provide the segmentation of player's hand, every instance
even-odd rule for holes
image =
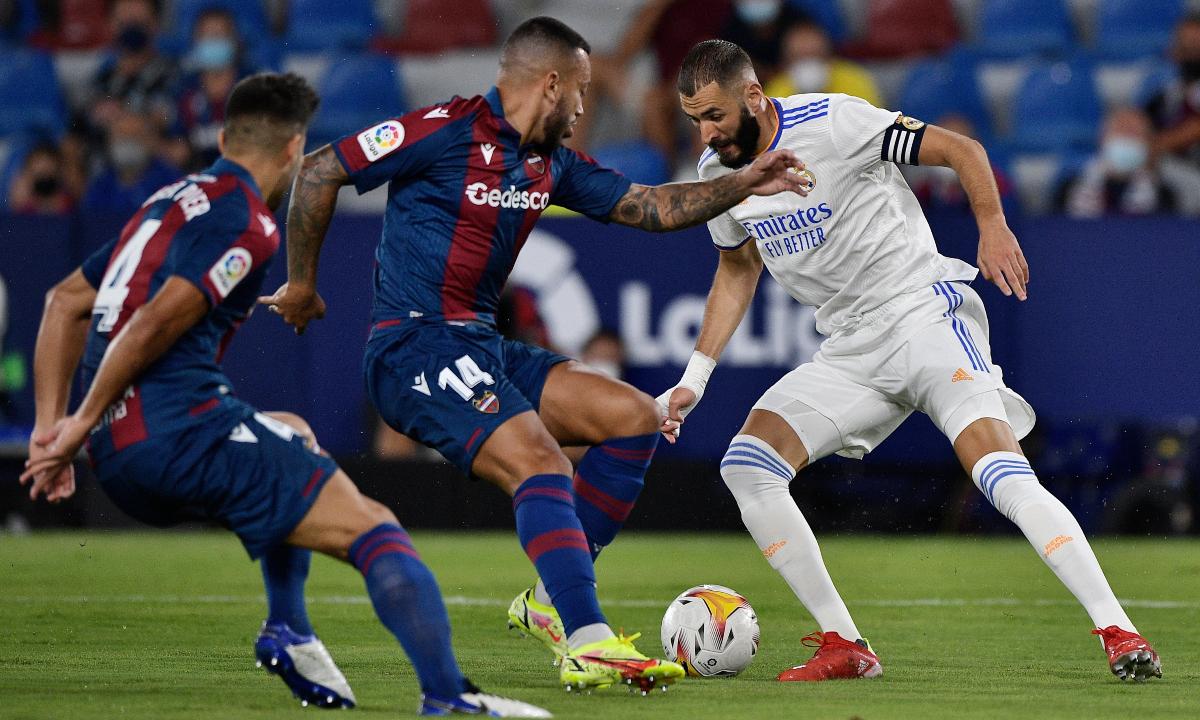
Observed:
[[[33,432],[30,442],[30,457],[25,464],[25,470],[19,478],[21,485],[30,484],[30,499],[35,500],[43,494],[50,503],[57,503],[73,495],[76,487],[74,473],[73,461],[90,432],[92,424],[73,416],[59,420],[50,430]]]
[[[270,311],[280,315],[286,323],[294,327],[296,334],[303,334],[310,320],[324,318],[327,306],[315,289],[292,286],[285,282],[272,296],[260,296],[257,303],[266,305]]]
[[[1009,296],[1015,294],[1020,301],[1027,300],[1027,286],[1029,282],[1029,268],[1015,236],[1003,222],[998,225],[988,226],[981,229],[978,259],[978,265],[984,278],[996,284],[1004,295]]]
[[[656,398],[662,420],[660,431],[668,442],[674,444],[679,436],[681,427],[686,417],[699,401],[700,397],[696,391],[690,388],[682,386],[676,386]]]
[[[786,191],[794,192],[802,196],[808,196],[808,181],[799,174],[806,167],[791,150],[775,150],[758,156],[751,164],[740,171],[745,174],[748,184],[748,190],[751,195],[770,196]]]

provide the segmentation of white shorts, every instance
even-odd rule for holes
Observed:
[[[871,324],[846,335],[836,335],[826,340],[811,361],[788,373],[764,393],[753,408],[773,412],[786,420],[805,444],[811,462],[834,453],[851,458],[861,458],[889,436],[915,409],[927,414],[952,442],[971,423],[986,416],[1008,422],[1019,440],[1029,433],[1036,419],[1032,408],[1021,396],[1004,386],[1002,369],[991,361],[987,318],[982,301],[968,285],[958,282],[941,282],[927,289],[903,295],[887,303]]]

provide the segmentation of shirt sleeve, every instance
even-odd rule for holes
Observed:
[[[870,170],[885,160],[913,165],[917,164],[920,141],[924,131],[924,123],[897,112],[878,108],[857,97],[844,96],[832,104],[829,124],[831,140],[840,157],[854,164],[863,170]]]
[[[469,101],[456,98],[443,105],[420,109],[399,117],[384,120],[357,133],[348,135],[333,143],[333,149],[360,195],[396,178],[413,177],[430,166],[442,156],[458,130],[473,120],[476,114],[474,107]]]
[[[720,250],[725,251],[735,250],[743,246],[751,237],[744,227],[730,216],[728,211],[717,216],[708,222],[708,227],[713,244]]]
[[[84,260],[80,268],[84,277],[93,288],[98,289],[103,279],[113,252],[120,237],[115,237],[106,243]]]
[[[214,211],[188,221],[176,234],[168,259],[173,267],[173,274],[181,277],[199,288],[213,308],[218,305],[243,281],[255,271],[267,268],[277,249],[279,238],[274,218],[265,212],[254,212],[245,199],[227,196]]]
[[[583,214],[595,220],[606,223],[617,202],[626,194],[633,183],[621,173],[602,166],[585,154],[566,148],[560,148],[554,153],[553,162],[559,168],[551,196],[551,202]]]

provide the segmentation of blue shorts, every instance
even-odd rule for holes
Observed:
[[[544,384],[552,367],[570,358],[550,351],[503,338],[491,327],[477,323],[460,324],[426,321],[405,322],[400,326],[373,335],[367,347],[364,365],[367,393],[389,427],[435,449],[469,476],[476,452],[499,426],[520,413],[538,409]]]
[[[230,430],[224,426],[217,432],[194,431],[153,437],[96,461],[95,470],[102,488],[121,510],[138,520],[157,526],[168,526],[191,520],[216,520],[237,534],[252,559],[257,559],[269,549],[284,542],[312,506],[325,483],[338,469],[333,460],[310,450],[301,436],[295,434],[290,427],[259,413],[246,404],[242,419]]]

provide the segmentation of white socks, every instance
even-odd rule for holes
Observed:
[[[838,594],[826,569],[815,536],[787,489],[796,472],[773,448],[754,436],[739,435],[734,437],[721,463],[721,475],[738,503],[744,523],[771,566],[779,572],[824,632],[834,631],[851,642],[861,637],[844,603]]]
[[[582,646],[608,639],[615,636],[609,625],[602,623],[593,623],[579,628],[570,634],[567,639],[568,646],[573,650],[577,650]]]
[[[1045,562],[1083,606],[1096,626],[1100,628],[1116,625],[1124,630],[1137,631],[1115,597],[1079,524],[1067,508],[1041,485],[1025,456],[1011,452],[993,452],[981,458],[972,469],[972,479],[993,505],[1017,525]]]

